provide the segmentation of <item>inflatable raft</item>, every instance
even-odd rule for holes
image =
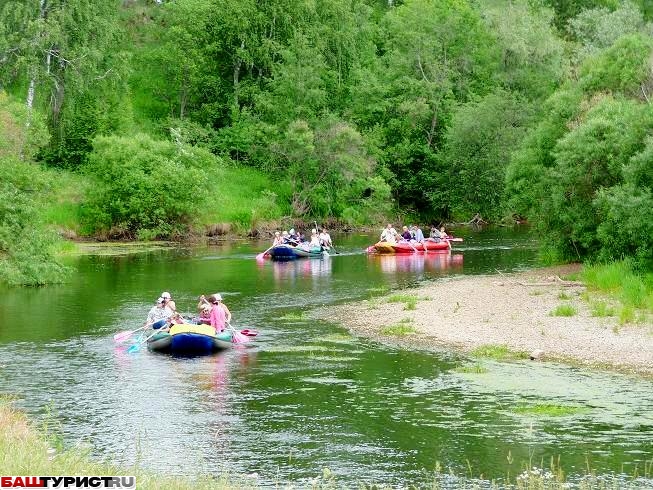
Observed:
[[[391,254],[410,254],[418,252],[423,252],[447,250],[451,249],[451,240],[445,239],[440,241],[426,240],[422,243],[402,241],[397,243],[385,242],[379,242],[371,246],[366,249],[368,253]],[[456,241],[462,241],[462,239],[456,239]]]
[[[158,332],[147,341],[149,350],[160,352],[169,352],[176,355],[206,355],[216,351],[226,349],[232,347],[232,336],[231,332],[227,331],[217,334],[212,326],[208,325],[184,324],[178,324],[171,327],[168,332]]]
[[[319,258],[323,256],[323,250],[319,247],[309,247],[285,245],[277,245],[270,249],[267,254],[274,260],[292,260],[306,257]]]

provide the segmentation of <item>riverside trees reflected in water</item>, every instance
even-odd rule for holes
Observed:
[[[449,251],[408,254],[369,254],[369,260],[373,263],[378,262],[381,271],[388,274],[393,274],[399,272],[406,273],[411,272],[420,274],[426,271],[432,272],[462,270],[463,266],[464,256],[462,253],[453,253]]]

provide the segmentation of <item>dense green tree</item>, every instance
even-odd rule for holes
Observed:
[[[618,8],[620,0],[534,0],[536,3],[550,7],[555,11],[555,24],[562,33],[566,30],[568,22],[582,12],[586,10],[604,7],[612,9]]]
[[[498,91],[473,102],[463,105],[455,112],[446,139],[444,155],[445,169],[442,174],[440,184],[435,188],[430,196],[434,206],[445,202],[454,217],[465,219],[479,212],[483,217],[496,219],[501,216],[506,168],[510,159],[511,154],[521,143],[532,113],[532,108],[525,102],[504,91]]]
[[[512,195],[511,208],[535,219],[550,244],[562,258],[617,257],[621,253],[635,254],[645,259],[651,258],[641,251],[647,249],[649,241],[634,231],[641,219],[641,212],[648,203],[650,188],[634,175],[647,175],[640,170],[648,164],[647,139],[653,130],[653,116],[647,94],[652,84],[651,57],[653,42],[645,36],[635,34],[618,39],[613,45],[587,60],[581,68],[579,80],[549,100],[547,115],[531,133],[520,150],[515,153],[507,173],[508,189]],[[608,238],[608,228],[619,228],[621,219],[629,231],[623,246],[615,246]]]
[[[597,235],[597,228],[601,223],[601,217],[593,209],[593,202],[599,190],[613,187],[623,183],[623,169],[631,157],[643,150],[644,137],[653,130],[653,114],[647,106],[634,102],[607,97],[599,100],[593,108],[584,115],[581,123],[558,142],[554,151],[556,164],[550,175],[550,188],[548,196],[550,213],[542,218],[550,230],[558,234],[556,241],[564,256],[582,258],[599,254],[600,244]]]
[[[333,118],[328,118],[312,129],[306,121],[297,120],[290,124],[284,136],[274,150],[281,156],[281,160],[287,168],[287,173],[291,184],[293,212],[297,215],[330,216],[342,216],[355,223],[361,223],[375,216],[380,219],[390,208],[390,189],[382,179],[374,176],[374,162],[367,151],[361,135],[348,124]]]
[[[42,218],[44,208],[50,196],[49,181],[50,177],[40,167],[30,161],[30,157],[37,152],[40,146],[47,144],[47,129],[45,123],[37,115],[31,115],[31,125],[26,124],[30,117],[24,104],[11,100],[4,92],[0,91],[0,278],[3,282],[16,285],[40,285],[61,281],[66,271],[53,257],[53,248],[57,241],[54,233],[46,228]]]
[[[119,50],[118,0],[107,1],[91,0],[33,0],[22,2],[9,0],[0,13],[0,22],[7,37],[0,59],[6,67],[0,70],[0,82],[12,88],[13,92],[24,94],[30,115],[34,107],[47,108],[48,120],[51,127],[51,150],[47,155],[48,161],[56,165],[76,165],[82,162],[86,153],[90,150],[90,140],[101,128],[114,129],[116,113],[112,110],[118,103],[114,94],[123,72],[124,60]],[[76,124],[79,117],[86,119],[84,125]]]
[[[608,48],[618,39],[622,36],[639,32],[649,34],[653,32],[652,26],[645,23],[641,12],[632,2],[626,2],[614,10],[603,8],[585,10],[569,21],[568,29],[574,38],[580,45],[578,49],[578,56],[582,59],[599,51]]]
[[[492,73],[497,68],[498,53],[480,16],[467,2],[453,1],[438,2],[427,0],[416,0],[407,2],[388,13],[383,24],[382,57],[361,68],[358,72],[359,85],[356,90],[350,116],[368,131],[380,132],[380,144],[384,149],[382,163],[394,173],[393,189],[399,203],[423,212],[431,212],[428,195],[439,171],[437,155],[456,103],[467,101],[472,94],[483,94],[490,90],[494,83]]]
[[[553,23],[554,12],[548,8],[535,6],[526,0],[496,0],[483,5],[482,12],[490,31],[496,38],[501,54],[501,65],[497,73],[507,88],[517,91],[525,98],[533,100],[548,97],[563,79],[568,70],[568,61],[565,55],[565,43],[556,33]]]

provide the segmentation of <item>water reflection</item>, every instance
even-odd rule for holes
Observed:
[[[378,263],[382,272],[392,274],[399,272],[407,272],[420,273],[426,271],[438,271],[462,269],[463,265],[463,255],[459,253],[453,254],[449,251],[444,251],[440,252],[430,252],[426,254],[373,254],[368,256],[370,261]]]
[[[273,278],[276,283],[289,281],[293,281],[299,278],[318,277],[323,277],[331,275],[332,271],[332,263],[329,257],[323,258],[315,258],[303,259],[292,261],[273,261],[268,264],[264,264],[264,266],[271,266],[273,271]]]

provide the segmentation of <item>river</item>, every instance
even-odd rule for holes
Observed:
[[[498,478],[518,473],[527,462],[539,466],[557,456],[567,475],[581,475],[588,464],[598,472],[630,473],[652,459],[653,421],[653,383],[641,378],[545,363],[483,361],[489,372],[477,375],[456,370],[469,360],[453,352],[408,351],[353,337],[336,324],[308,320],[304,312],[315,306],[370,297],[426,281],[438,281],[454,275],[520,270],[536,266],[536,244],[525,230],[459,231],[466,239],[451,254],[375,257],[362,252],[374,238],[364,234],[337,236],[337,253],[323,260],[307,259],[289,263],[257,262],[253,257],[267,245],[242,241],[210,247],[173,249],[128,256],[86,256],[69,260],[74,272],[67,283],[47,288],[3,290],[0,299],[0,392],[19,396],[18,405],[36,420],[55,417],[67,444],[90,444],[91,456],[121,464],[135,464],[168,474],[188,475],[230,472],[252,474],[264,486],[293,481],[301,486],[328,467],[343,486],[375,482],[394,486],[427,482],[437,464],[458,474]],[[143,351],[128,355],[129,343],[116,346],[111,338],[115,332],[139,326],[155,300],[163,290],[170,291],[181,311],[193,312],[199,295],[220,292],[234,315],[234,325],[259,329],[257,341],[205,358],[177,358]],[[583,406],[575,415],[552,417],[519,414],[514,408],[529,403],[553,403]]]

